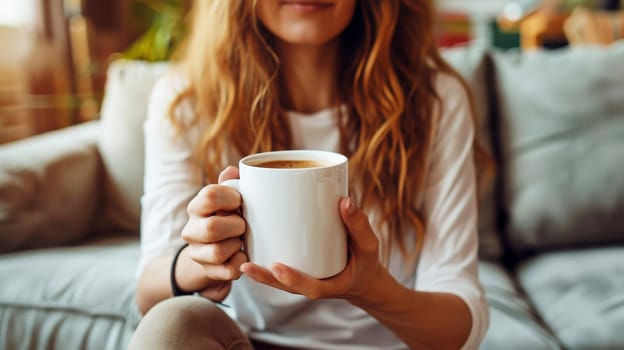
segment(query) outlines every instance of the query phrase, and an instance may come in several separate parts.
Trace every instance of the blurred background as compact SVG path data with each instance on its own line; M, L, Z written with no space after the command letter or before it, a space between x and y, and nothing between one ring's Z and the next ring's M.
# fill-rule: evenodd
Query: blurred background
M189 1L177 0L0 0L0 43L4 52L0 57L0 143L6 142L51 130L98 118L99 106L102 99L108 63L121 57L154 61L167 60L182 34L182 20Z
M115 59L122 58L161 61L167 60L184 34L185 15L190 5L189 0L0 0L0 42L4 52L0 57L0 144L32 135L98 118L108 65ZM537 47L557 48L569 45L570 41L564 30L565 22L580 8L589 11L611 11L621 15L622 1L618 0L436 0L438 15L438 39L441 47L450 47L472 41L480 41L487 45L505 49L518 48L525 50Z

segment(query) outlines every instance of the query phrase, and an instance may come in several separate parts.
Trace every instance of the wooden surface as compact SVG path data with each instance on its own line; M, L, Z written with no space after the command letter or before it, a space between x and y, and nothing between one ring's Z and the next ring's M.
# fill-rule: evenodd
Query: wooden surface
M133 38L130 32L129 17L129 0L33 0L39 4L34 11L35 17L29 27L8 26L0 27L0 40L4 53L0 57L0 144L32 135L68 126L80 122L97 118L105 83L105 74L113 53L123 50Z
M30 135L34 132L34 122L30 113L26 107L27 103L28 85L28 78L26 61L33 51L33 45L30 33L10 27L4 27L0 26L0 42L2 42L6 54L0 55L0 143L6 142Z

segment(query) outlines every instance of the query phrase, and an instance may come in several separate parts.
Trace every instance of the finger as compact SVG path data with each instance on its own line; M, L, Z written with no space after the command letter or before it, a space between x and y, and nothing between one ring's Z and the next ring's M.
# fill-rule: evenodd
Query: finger
M332 283L327 280L320 280L300 271L283 264L277 263L270 266L269 270L274 278L288 289L294 290L298 293L303 295L310 299L315 300L330 296L335 296L342 286L338 283L339 279L333 279Z
M239 279L242 273L239 267L247 261L247 256L243 252L239 251L232 256L225 264L219 265L213 265L209 264L203 265L205 270L208 277L214 280L219 280L224 281L235 280Z
M241 204L241 197L238 191L230 187L219 185L211 184L202 188L199 192L190 202L187 208L187 210L190 216L208 216L221 211L233 211L238 209Z
M364 212L359 209L351 198L346 197L341 199L340 204L340 214L342 219L349 234L350 242L353 249L357 251L368 252L377 252L379 244L379 240L370 225L368 218Z
M253 263L245 263L240 266L241 271L251 278L257 282L282 290L295 294L302 294L295 291L295 290L284 285L276 279L272 273L268 270Z
M239 171L237 167L232 166L228 166L220 173L218 179L218 183L221 183L227 180L234 179L238 179L240 175L239 176Z
M242 248L242 241L238 238L230 238L217 243L207 244L190 244L188 254L194 261L203 265L207 264L216 265L220 265L225 263L236 253Z
M301 294L312 300L320 299L326 297L333 297L344 294L339 292L344 289L344 279L336 278L325 280L319 280L295 269L289 267L283 264L276 263L270 266L268 270L254 264L247 263L241 266L245 274L252 278L258 282L295 294Z
M238 215L232 214L222 215L220 214L202 218L194 218L188 221L182 232L182 238L189 243L217 243L223 240L231 238L240 237L246 231L246 224L244 219Z
M242 274L240 270L240 266L248 261L247 255L241 251L237 251L224 265L224 267L230 280L239 279Z

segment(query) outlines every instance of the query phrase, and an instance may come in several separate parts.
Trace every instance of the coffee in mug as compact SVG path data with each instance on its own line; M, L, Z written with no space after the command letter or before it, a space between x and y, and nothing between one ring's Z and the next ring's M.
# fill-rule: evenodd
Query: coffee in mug
M271 161L265 161L252 165L255 166L265 168L289 169L296 168L310 168L322 166L330 164L315 160L273 160Z
M347 234L339 212L339 200L348 195L348 161L346 157L337 153L308 150L293 150L262 153L247 156L239 161L240 180L226 180L223 184L237 189L242 195L242 214L247 223L247 230L244 236L244 249L250 261L266 268L277 262L285 264L318 279L334 276L343 270L347 261Z

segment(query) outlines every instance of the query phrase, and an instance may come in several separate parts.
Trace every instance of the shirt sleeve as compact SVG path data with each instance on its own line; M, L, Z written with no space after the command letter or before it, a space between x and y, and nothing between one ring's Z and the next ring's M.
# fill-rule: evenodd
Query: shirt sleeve
M489 317L487 302L478 278L477 198L473 154L474 126L472 121L467 93L459 81L452 76L442 74L437 80L437 90L441 98L440 118L432 146L429 165L429 171L423 199L423 214L426 225L426 232L417 271L416 289L427 291L452 293L464 300L470 310L472 318L472 329L463 349L477 349L488 327Z
M177 133L175 128L169 117L169 108L172 102L184 87L182 79L171 73L158 81L152 91L149 102L147 119L144 124L145 155L144 193L141 199L141 225L140 258L136 276L140 275L148 262L158 256L171 253L183 244L181 232L188 219L186 208L189 202L202 186L202 170L192 161L193 148L198 136L193 132ZM188 104L182 104L176 111L176 115L183 123L192 117L192 110Z

